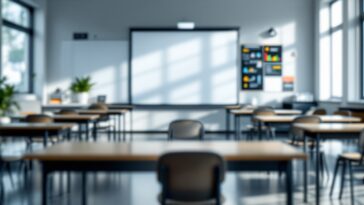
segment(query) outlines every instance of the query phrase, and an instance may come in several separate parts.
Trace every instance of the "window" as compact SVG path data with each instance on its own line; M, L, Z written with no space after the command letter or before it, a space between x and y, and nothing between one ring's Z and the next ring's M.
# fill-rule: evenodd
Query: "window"
M18 92L23 92L27 93L33 91L32 83L33 71L32 73L33 38L33 9L29 6L16 0L2 0L2 16L3 20L2 35L2 64L1 75L7 77L9 83L14 84Z
M327 8L323 8L320 12L320 99L324 100L341 99L343 92L343 25L343 0L336 0L331 2Z
M360 95L363 100L364 98L364 0L361 0L360 13L360 17L361 21L360 25L361 25L361 57L361 65L362 69L361 76L362 74L361 81L361 95Z

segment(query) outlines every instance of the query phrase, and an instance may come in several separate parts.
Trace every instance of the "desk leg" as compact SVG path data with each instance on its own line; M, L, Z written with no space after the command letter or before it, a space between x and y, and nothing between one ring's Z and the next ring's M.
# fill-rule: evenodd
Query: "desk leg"
M44 135L43 146L46 147L47 146L49 134L48 131L45 131Z
M123 117L123 140L125 143L126 139L126 115L124 112Z
M42 205L47 205L47 197L48 199L47 192L47 174L48 174L45 168L44 169L44 165L42 165L43 169L42 167L42 200L41 198L42 202Z
M262 139L262 122L258 121L258 137L261 142Z
M134 140L133 139L133 131L132 133L133 129L133 110L130 110L130 141Z
M78 135L79 141L82 141L82 123L79 123L78 126Z
M238 115L234 115L235 127L235 140L241 139L240 138L240 119Z
M316 136L316 205L319 205L320 203L320 171L320 136L318 133Z
M87 123L85 124L86 130L86 141L89 141L89 123Z
M87 181L86 172L82 172L82 196L81 200L82 200L81 204L83 205L87 205Z
M94 121L93 124L93 132L92 130L93 133L94 141L97 141L97 121Z
M303 200L304 198L304 203L307 203L308 199L307 193L308 185L308 159L307 159L303 161L304 165L303 163L304 168L304 172L303 176L304 176L303 182L304 190L303 195L304 193ZM307 153L307 138L305 134L304 135L304 145L303 150L306 155Z
M121 134L122 136L121 129L121 115L123 114L119 114L118 117L118 137L120 142L121 138Z
M286 162L286 184L287 200L287 205L293 205L293 192L294 194L293 188L293 184L292 167L292 162L290 161L288 162Z
M229 139L230 125L230 118L229 111L230 110L226 109L226 139L228 140Z

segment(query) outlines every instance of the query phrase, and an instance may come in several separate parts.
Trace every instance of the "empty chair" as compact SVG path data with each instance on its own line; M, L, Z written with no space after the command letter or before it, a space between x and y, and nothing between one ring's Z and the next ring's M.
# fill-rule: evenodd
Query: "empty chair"
M168 139L189 140L202 140L204 135L204 128L203 124L199 121L195 120L177 120L170 123L168 131Z
M292 146L303 147L304 145L304 135L303 131L292 126L290 132L290 134L292 138L289 144L294 145ZM295 118L295 119L292 123L292 125L300 123L301 124L317 124L321 123L321 121L320 117L316 116L312 115L314 116L303 116ZM328 172L328 168L325 155L324 152L320 151L320 166L324 168L324 169L319 169L322 170L321 174L325 173L323 172L325 170ZM307 140L307 145L311 152L316 148L315 143L316 142L312 141Z
M24 120L25 122L30 123L52 123L54 122L53 118L47 115L41 114L34 114L30 115L27 115ZM43 137L35 137L31 138L28 138L27 147L28 149L31 148L31 144L34 142L43 143L44 139ZM50 138L52 143L54 143L58 141L58 138L55 136L54 136Z
M339 167L340 165L342 168L341 184L340 186L339 199L343 198L342 197L345 179L346 171L347 167L349 169L350 181L350 190L351 204L353 205L354 204L354 200L353 171L353 166L358 165L362 165L364 155L364 130L362 130L359 141L358 148L358 152L352 152L344 153L339 155L336 161L334 172L333 179L330 191L330 196L332 196L333 190L335 183Z
M77 111L73 109L62 109L57 113L60 115L78 115Z
M217 205L222 204L223 198L220 192L220 187L225 177L225 163L222 157L214 153L208 152L175 152L171 153L168 153L161 156L158 162L158 180L162 186L162 192L159 197L159 199L162 205L171 204L196 204L203 205L212 204Z
M112 129L116 129L110 119L109 115L105 114L106 115L100 115L97 125L97 130L106 130L108 137L109 141L111 137L111 133ZM106 111L108 110L108 106L106 104L102 103L94 103L96 104L91 104L88 109L91 110L97 110ZM115 141L116 139L116 135L115 135L114 135ZM114 131L114 134L116 133Z
M254 133L258 132L259 126L258 121L254 119L254 117L259 116L271 116L275 115L275 112L273 108L268 106L262 106L260 107L259 107L253 111L253 116L251 121L251 125L248 125L247 128L249 130L248 135L248 139L252 139L254 134ZM270 127L262 126L261 129L266 132L266 135L271 137L274 138L275 134L274 128Z
M316 109L312 109L307 112L306 115L326 115L327 113L325 109L323 108L314 108Z
M334 112L333 115L337 115L350 117L352 115L350 111L346 110L338 110Z
M32 115L27 115L25 118L25 122L32 123L51 123L53 122L53 118L47 115L41 114L30 114Z

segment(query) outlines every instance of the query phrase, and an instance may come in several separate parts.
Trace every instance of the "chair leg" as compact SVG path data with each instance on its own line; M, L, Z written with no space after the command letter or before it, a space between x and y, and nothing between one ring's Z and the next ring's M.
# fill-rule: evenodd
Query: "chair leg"
M12 175L12 171L11 168L10 163L5 163L5 165L4 165L8 173L11 184L13 188L15 187L14 180Z
M341 183L339 197L339 199L342 199L343 190L345 181L346 167L346 165L347 163L345 159L343 162L342 170Z
M339 157L336 161L335 167L333 175L333 179L332 184L330 190L330 197L332 196L334 187L335 185L336 178L338 170L340 163L340 162L341 161Z
M350 190L351 200L351 204L354 205L354 192L353 179L353 175L352 164L349 160L348 164L349 168L350 182Z

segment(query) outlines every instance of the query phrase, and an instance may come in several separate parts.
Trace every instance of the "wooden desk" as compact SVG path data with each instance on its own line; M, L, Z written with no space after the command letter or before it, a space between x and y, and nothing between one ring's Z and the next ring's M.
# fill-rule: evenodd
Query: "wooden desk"
M240 134L241 136L240 129L240 118L242 117L246 117L246 116L250 117L253 115L254 109L241 109L237 110L233 110L230 112L234 115L235 127L235 137L236 139L240 139ZM277 115L299 115L303 112L302 111L298 110L291 110L279 109L275 109L276 116Z
M58 136L67 134L67 136L74 125L75 124L67 123L12 123L8 124L1 124L0 127L0 136L3 137L36 137L43 136L44 138L43 143L44 147L46 147L48 142L48 137L52 135L54 135Z
M315 170L316 176L316 205L320 205L320 159L319 161L320 146L321 138L326 140L331 139L345 139L343 140L352 139L358 139L362 130L364 129L364 123L356 123L352 124L342 123L328 123L326 124L294 124L294 128L301 129L304 133L304 152L307 153L307 138L311 138L315 141L316 149L316 172ZM307 161L304 164L304 201L307 202L307 174L308 166Z
M283 116L276 115L272 116L255 116L254 118L258 123L258 133L259 139L262 139L262 127L264 126L271 127L269 126L280 125L290 125L297 117L301 117L296 115L290 116ZM361 121L361 119L356 117L351 117L335 115L327 115L323 116L316 116L320 118L322 123L357 123Z
M82 136L82 127L83 125L86 129L86 138L88 141L89 137L89 124L92 123L93 125L93 136L95 141L97 137L97 124L99 117L99 115L54 115L50 117L52 117L55 123L76 123L78 126L79 137L81 140ZM12 120L20 121L23 122L26 116L24 115L18 115L16 116L11 116Z
M125 141L126 120L125 115L128 112L130 112L126 109L110 109L103 111L105 110L88 110L84 109L86 110L77 110L77 112L81 115L101 115L116 116L117 121L118 131L115 129L114 130L114 137L116 137L116 133L118 132L119 138L121 135L121 131L123 134L123 141ZM121 130L122 125L121 124L121 117L123 117L123 130ZM116 128L116 126L114 127Z
M306 160L306 155L302 152L286 144L279 142L145 142L123 143L80 143L67 143L59 144L37 152L27 154L24 158L30 160L37 160L41 162L42 166L42 205L47 204L47 175L52 172L57 171L79 171L83 173L83 187L82 194L83 204L86 204L86 181L85 172L90 171L155 171L157 162L160 156L164 153L178 151L211 151L220 154L227 162L228 171L276 171L283 170L286 175L287 204L293 204L293 195L292 160L298 159L301 160Z

